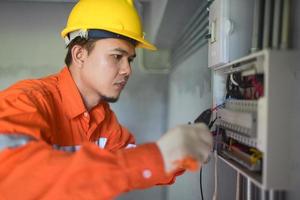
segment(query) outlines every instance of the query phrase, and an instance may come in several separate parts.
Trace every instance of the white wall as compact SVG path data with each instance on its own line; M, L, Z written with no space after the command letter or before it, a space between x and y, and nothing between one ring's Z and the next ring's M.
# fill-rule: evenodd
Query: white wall
M169 99L168 112L169 116L168 121L168 126L172 127L179 123L184 124L195 119L199 114L203 110L211 106L211 84L210 71L207 67L207 46L205 46L179 65L173 70L170 76L169 85Z
M60 4L54 3L16 3L1 2L0 5L0 60L0 90L5 88L17 80L32 77L39 77L51 73L56 72L63 67L64 63L65 50L63 41L60 37L60 32L64 27L69 10L70 11L72 4L64 3Z
M291 100L291 104L294 108L293 110L291 122L293 131L291 135L291 154L286 156L288 156L291 158L291 168L289 173L290 177L290 185L291 189L287 193L287 200L300 200L300 192L299 188L300 184L300 155L299 157L300 149L299 151L300 143L300 136L299 132L300 114L299 116L300 108L300 103L299 105L300 99L300 66L299 64L295 71L295 76L297 88L295 92L295 97ZM299 13L300 7L300 1L294 0L293 3L294 3L293 10L292 21L293 21L291 29L292 37L292 45L294 49L300 50L300 11ZM299 63L300 61L300 51L299 53ZM283 143L283 149L285 146Z
M169 93L168 116L168 124L169 128L176 126L178 124L186 124L190 121L193 121L198 116L200 112L211 106L211 97L210 72L207 67L207 46L198 51L185 61L176 67L177 68L171 72L169 83ZM187 173L179 178L178 176L176 183L168 189L168 200L179 200L183 199L188 200L193 200L200 199L199 186L199 173ZM206 177L206 172L204 172L205 179L204 182L208 181L211 187L211 179ZM211 166L206 169L211 171Z

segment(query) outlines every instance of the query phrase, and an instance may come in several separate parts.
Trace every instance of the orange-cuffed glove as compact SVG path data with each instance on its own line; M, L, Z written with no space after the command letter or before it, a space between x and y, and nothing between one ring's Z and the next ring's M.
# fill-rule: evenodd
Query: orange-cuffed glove
M200 167L199 163L203 164L208 160L213 144L213 138L206 125L202 123L197 124L189 125L180 125L175 128L171 129L156 142L161 152L164 162L165 169L166 173L173 173L176 169L181 168L192 170L196 170Z

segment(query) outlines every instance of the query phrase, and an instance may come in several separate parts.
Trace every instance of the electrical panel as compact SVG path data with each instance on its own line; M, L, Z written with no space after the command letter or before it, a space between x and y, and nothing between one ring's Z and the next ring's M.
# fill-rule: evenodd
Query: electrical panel
M214 105L223 105L215 113L216 122L214 135L217 140L219 158L225 162L249 180L258 187L267 190L287 190L289 186L290 157L288 157L291 131L290 121L292 110L290 102L296 89L296 79L293 72L298 64L297 61L300 54L294 51L264 50L241 58L219 67L213 68L213 101Z
M251 47L251 39L252 29L253 13L254 1L250 0L214 0L209 9L209 28L210 38L208 42L209 57L208 62L208 66L211 67L219 66L227 63L238 58L249 54Z

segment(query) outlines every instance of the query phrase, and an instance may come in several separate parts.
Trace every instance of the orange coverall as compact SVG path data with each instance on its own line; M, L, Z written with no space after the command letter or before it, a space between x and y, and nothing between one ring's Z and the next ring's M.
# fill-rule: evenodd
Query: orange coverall
M123 192L139 188L146 188L158 184L165 184L173 182L175 176L168 176L164 173L162 157L157 146L153 143L144 144L134 148L125 148L134 146L134 138L127 130L119 124L114 113L110 109L108 104L103 102L88 112L85 107L79 92L66 66L60 73L42 79L21 81L0 93L0 135L17 134L17 136L30 136L31 140L26 144L15 147L11 147L0 150L0 199L16 200L51 199L83 199L87 200L102 199L110 199Z

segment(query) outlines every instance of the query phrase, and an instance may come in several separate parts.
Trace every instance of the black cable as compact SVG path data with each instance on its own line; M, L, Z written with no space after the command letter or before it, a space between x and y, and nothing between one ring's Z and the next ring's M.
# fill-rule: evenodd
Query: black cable
M202 169L201 167L200 174L200 188L201 196L201 200L204 200L203 194L202 181Z
M194 123L205 123L208 127L210 130L211 128L217 119L217 117L213 120L211 120L212 113L215 109L209 109L211 108L207 109L200 114L196 119L195 121L194 119ZM202 175L203 165L200 170L200 186L201 200L204 200L203 194L202 181ZM216 109L219 107L222 107L223 105L224 104L217 106ZM190 124L191 124L191 122L187 123Z
M218 118L217 117L212 121L210 122L208 126L208 127L210 131L215 122Z

